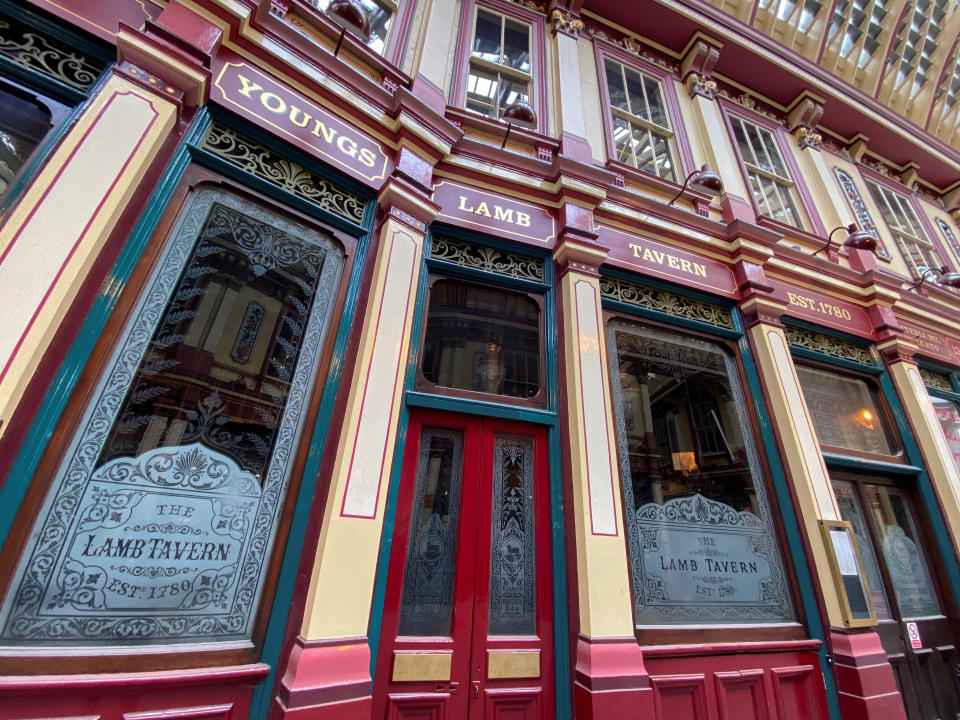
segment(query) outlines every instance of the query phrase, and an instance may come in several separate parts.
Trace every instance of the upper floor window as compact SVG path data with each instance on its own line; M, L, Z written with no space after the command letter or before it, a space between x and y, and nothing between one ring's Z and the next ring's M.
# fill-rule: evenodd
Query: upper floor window
M359 0L362 7L370 22L370 34L366 42L367 46L376 53L383 55L386 48L389 32L397 12L398 4L392 0ZM332 0L309 0L310 4L325 12Z
M611 129L616 160L671 181L676 181L674 154L671 147L674 135L670 127L664 96L660 82L607 57L604 62L606 83L610 101Z
M474 31L469 60L469 71L466 93L466 108L488 118L499 119L506 107L519 100L532 105L531 98L533 81L531 61L531 28L529 24L484 8L477 8Z
M902 253L919 276L928 268L940 268L943 264L942 259L931 241L927 236L913 207L907 198L878 183L868 180L867 185L874 200L881 212Z
M783 223L799 228L803 227L796 200L794 182L791 178L774 136L770 130L746 121L738 117L731 117L731 123L757 209L758 213Z

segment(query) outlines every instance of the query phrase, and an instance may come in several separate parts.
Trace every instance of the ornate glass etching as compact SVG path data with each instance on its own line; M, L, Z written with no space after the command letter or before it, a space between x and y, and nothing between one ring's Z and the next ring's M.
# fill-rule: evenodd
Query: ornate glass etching
M463 432L425 427L421 437L416 484L405 568L402 602L398 633L402 635L447 636L450 630L463 458Z
M544 281L544 263L540 260L488 247L479 246L437 234L432 234L430 255L432 259L454 263L466 267L474 268L503 275L540 282Z
M733 329L733 320L729 309L714 305L697 299L689 298L613 277L601 276L600 287L602 297L661 312L729 329Z
M536 633L534 518L533 509L533 440L528 436L496 435L494 444L491 570L488 635L532 635Z
M848 482L833 481L835 495L842 519L851 523L866 575L872 601L878 619L887 619L892 618L877 559L870 537L863 512L852 484Z
M930 399L933 405L935 413L938 419L956 465L960 470L960 409L954 401L930 395Z
M332 238L231 193L203 186L193 192L76 433L40 513L0 615L0 638L16 642L174 642L249 638L299 431L344 257ZM263 323L273 329L259 333L246 364L230 356L251 301L264 307Z
M611 362L637 625L712 623L777 622L794 619L763 486L747 419L748 407L737 382L735 360L713 343L616 321L608 327L608 347L615 348Z
M918 543L915 522L905 498L899 489L886 486L870 485L865 488L867 509L879 537L882 554L890 576L902 618L922 617L941 614L940 607L924 555Z
M877 242L876 254L885 259L890 259L889 253L884 246L877 229L870 216L866 206L852 178L840 168L834 167L833 170L849 206L856 216L860 228L869 233Z

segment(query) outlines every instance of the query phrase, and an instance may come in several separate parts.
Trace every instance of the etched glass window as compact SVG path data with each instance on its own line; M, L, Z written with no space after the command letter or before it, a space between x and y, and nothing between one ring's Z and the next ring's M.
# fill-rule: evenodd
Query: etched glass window
M148 643L244 639L250 636L296 448L344 261L343 251L331 237L234 193L203 185L192 192L87 409L82 416L37 519L0 616L0 639L15 642L97 643Z
M783 622L794 617L753 442L749 431L748 410L738 382L735 358L719 345L703 340L623 322L612 322L608 330L620 457L633 581L636 620L639 625L762 622Z
M644 171L672 181L677 181L671 144L673 137L660 82L629 67L607 58L604 64L612 118L612 131L617 160Z
M397 12L398 3L393 0L358 0L367 16L370 23L370 33L366 43L369 48L375 52L382 55L386 47L390 29ZM319 9L326 12L331 0L307 0L310 4Z
M438 386L520 398L533 398L540 391L540 312L538 304L527 295L451 280L439 280L431 286L421 369L425 378Z
M398 635L447 636L450 631L462 472L463 454L463 432L433 428L424 428L420 444L416 485L404 577L403 594Z
M931 395L930 399L948 444L952 456L956 465L960 470L960 410L954 401Z
M0 107L4 108L0 116L0 197L6 192L24 164L53 126L54 122L50 109L29 95L3 83L0 83Z
M886 455L897 455L900 449L894 434L881 410L882 406L876 386L864 379L829 370L801 365L797 365L796 370L805 400L810 413L818 440L823 445Z
M530 24L481 8L477 8L474 35L469 62L466 99L466 109L495 120L500 118L505 108L519 100L530 104L532 82Z
M867 485L864 489L868 514L874 526L900 611L902 618L913 618L942 614L924 554L921 550L914 518L904 495L898 488L878 485Z
M794 185L778 147L773 133L765 128L748 122L738 117L732 117L731 122L742 159L745 165L748 181L759 213L798 228L803 227L796 201Z
M494 442L493 495L490 596L488 634L493 635L536 635L534 518L533 507L533 440L525 436L496 435Z
M853 484L849 482L834 480L833 485L835 495L842 519L851 523L854 535L864 568L872 602L878 619L888 619L892 617L879 566L867 526L867 522Z

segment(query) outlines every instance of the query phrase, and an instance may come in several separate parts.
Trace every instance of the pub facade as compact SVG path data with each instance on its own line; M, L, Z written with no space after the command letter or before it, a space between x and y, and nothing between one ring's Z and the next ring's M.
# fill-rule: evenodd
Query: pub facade
M0 0L0 351L0 718L204 719L451 718L934 719L960 714L960 14L950 3L643 2L502 0Z

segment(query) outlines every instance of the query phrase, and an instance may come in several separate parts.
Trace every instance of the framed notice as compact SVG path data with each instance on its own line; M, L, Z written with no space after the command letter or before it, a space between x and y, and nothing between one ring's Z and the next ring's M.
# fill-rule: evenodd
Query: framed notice
M847 521L819 520L822 530L834 580L839 595L844 624L847 627L859 627L877 624L877 620L863 564L856 543L851 523Z

